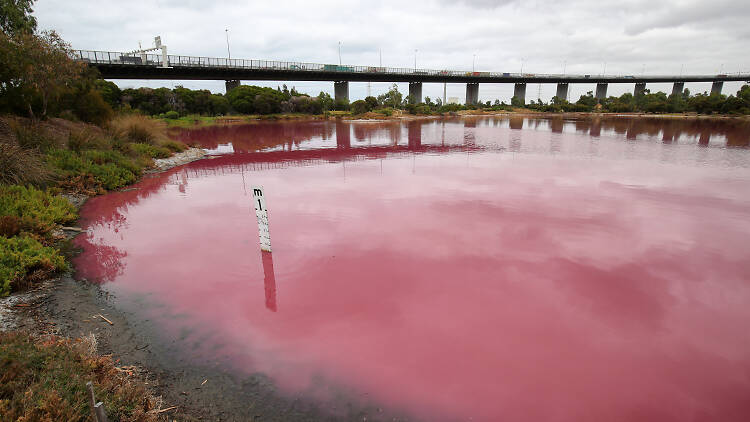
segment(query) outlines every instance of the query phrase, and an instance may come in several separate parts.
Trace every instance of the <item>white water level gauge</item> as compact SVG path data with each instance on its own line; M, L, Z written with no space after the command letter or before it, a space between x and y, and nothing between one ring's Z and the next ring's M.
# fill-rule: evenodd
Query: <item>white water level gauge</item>
M264 251L271 252L271 245L269 227L268 211L266 205L263 189L261 186L252 186L253 198L256 215L256 217L258 224L260 248Z

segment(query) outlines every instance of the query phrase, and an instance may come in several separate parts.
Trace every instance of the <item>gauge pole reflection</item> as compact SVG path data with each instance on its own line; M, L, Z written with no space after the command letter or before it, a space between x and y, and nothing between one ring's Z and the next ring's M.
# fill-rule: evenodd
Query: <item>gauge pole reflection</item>
M272 252L265 251L261 251L264 276L265 303L267 308L273 312L277 312L276 293L276 285L273 264Z

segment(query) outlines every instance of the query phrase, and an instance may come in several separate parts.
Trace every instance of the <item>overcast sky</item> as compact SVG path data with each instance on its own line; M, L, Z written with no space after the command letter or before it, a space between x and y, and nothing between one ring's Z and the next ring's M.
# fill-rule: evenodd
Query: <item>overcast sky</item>
M150 47L154 36L160 35L170 54L227 57L226 28L228 32L232 58L338 63L338 45L341 41L341 57L343 64L378 65L381 50L383 66L414 67L415 54L418 68L471 70L474 58L476 71L518 72L541 73L569 73L598 74L603 72L621 74L705 74L750 72L750 0L619 0L545 0L323 1L288 1L168 0L142 1L38 0L34 7L40 29L55 29L76 49L120 51L137 49L139 41ZM223 81L115 81L122 86L184 86L224 92ZM509 100L513 93L511 84L481 84L480 100ZM304 92L315 94L322 90L333 93L332 83L308 82L286 82ZM554 96L554 85L529 84L526 99ZM367 95L367 83L351 83L351 100ZM442 84L424 84L424 96L442 97ZM448 97L465 98L465 87L461 84L448 84ZM571 98L575 100L594 85L571 85ZM633 90L631 85L610 85L610 96ZM386 91L388 84L371 84L373 96ZM709 90L709 84L687 84L692 92ZM741 83L726 83L724 94L735 93ZM671 85L654 84L650 90L671 91ZM258 85L277 86L277 82L253 82ZM401 92L409 91L405 84L400 84Z

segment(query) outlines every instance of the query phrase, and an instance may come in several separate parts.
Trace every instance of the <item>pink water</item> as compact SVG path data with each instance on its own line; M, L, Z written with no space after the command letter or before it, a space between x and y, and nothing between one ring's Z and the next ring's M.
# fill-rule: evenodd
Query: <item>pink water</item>
M185 141L203 143L216 156L143 180L135 190L94 198L82 209L87 231L77 242L86 250L76 261L80 274L120 297L146 298L140 312L157 322L165 338L186 338L198 344L195 354L214 356L228 370L241 374L264 372L286 393L313 392L318 384L332 384L419 420L600 421L750 421L750 157L748 128L712 123L621 119L588 121L485 118L481 119L399 123L294 122L212 128L180 134ZM273 254L260 253L250 185L263 185L267 199Z

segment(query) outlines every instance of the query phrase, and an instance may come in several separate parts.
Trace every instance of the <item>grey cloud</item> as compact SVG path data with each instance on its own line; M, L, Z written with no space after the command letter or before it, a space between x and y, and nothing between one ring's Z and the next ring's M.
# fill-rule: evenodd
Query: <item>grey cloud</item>
M663 4L658 9L646 7L644 15L641 19L626 26L626 35L637 35L650 30L673 28L683 26L698 26L703 25L710 29L718 24L724 26L729 25L729 29L740 29L746 26L746 20L750 13L750 3L746 0L721 0L708 2L704 1L676 2L672 4Z

